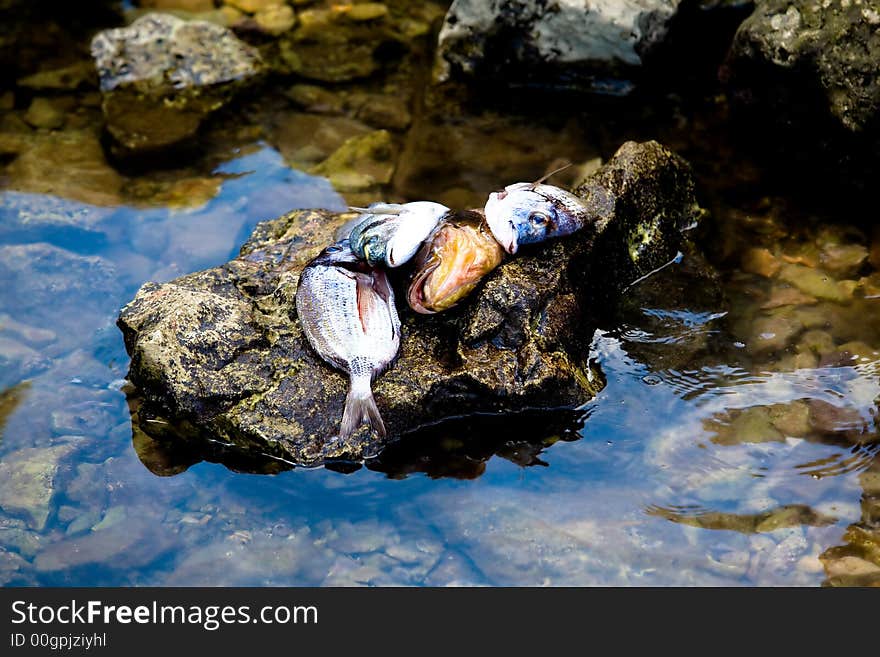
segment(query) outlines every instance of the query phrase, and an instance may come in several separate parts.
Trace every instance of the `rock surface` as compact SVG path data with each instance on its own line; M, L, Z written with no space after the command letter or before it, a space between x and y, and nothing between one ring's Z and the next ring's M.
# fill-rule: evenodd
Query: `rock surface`
M526 70L538 70L543 77L551 70L568 77L616 74L622 69L641 66L641 54L663 39L670 20L675 14L681 0L602 0L586 3L581 0L455 0L449 10L439 37L438 49L443 77L452 72L489 77L500 72L519 77Z
M593 212L596 221L573 237L532 248L501 265L461 308L431 318L416 316L403 306L403 280L398 280L398 301L403 323L403 339L397 363L373 385L391 441L426 424L465 414L574 407L588 401L603 385L589 363L589 345L593 331L591 299L616 295L626 285L671 259L679 248L683 232L699 215L688 164L656 142L626 143L609 163L576 189ZM165 284L146 283L117 320L132 360L129 376L146 402L138 411L140 428L161 439L207 437L298 464L315 465L334 460L357 460L377 454L384 445L363 429L347 443L327 439L336 433L349 381L317 357L306 342L296 317L294 298L300 269L329 242L335 229L350 216L316 211L297 211L259 225L236 259L222 266L185 276ZM157 416L171 423L143 421Z
M256 49L240 41L230 30L205 21L185 21L168 14L152 13L142 17L127 27L102 31L92 40L91 51L99 73L104 112L109 132L127 151L142 151L168 146L193 135L205 117L228 102L234 93L256 78L262 70L261 58Z
M880 114L880 78L877 73L880 56L880 5L874 2L853 2L805 0L762 0L748 19L744 21L737 32L730 52L728 65L731 82L741 100L769 106L790 120L800 114L829 113L835 123L850 132L859 133L877 127Z

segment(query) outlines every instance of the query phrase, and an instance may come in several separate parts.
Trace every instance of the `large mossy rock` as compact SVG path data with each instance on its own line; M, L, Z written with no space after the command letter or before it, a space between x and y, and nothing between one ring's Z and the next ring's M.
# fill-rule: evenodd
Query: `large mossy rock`
M229 29L204 21L185 21L169 14L151 13L140 18L127 27L105 30L97 34L92 41L91 50L99 75L108 130L125 152L154 150L175 144L193 135L205 117L228 102L235 93L258 77L264 67L258 51L238 39Z
M576 187L596 219L574 236L526 249L500 266L459 309L427 318L405 309L403 279L398 280L398 304L404 325L399 359L373 386L391 441L426 424L474 413L570 408L586 403L604 384L589 363L589 345L595 325L594 301L610 299L633 281L675 257L686 229L700 216L688 164L656 142L626 143L600 172ZM346 377L322 361L310 348L297 321L294 299L300 270L331 240L334 232L349 216L307 209L261 223L235 259L219 267L185 276L165 284L146 283L118 319L132 361L128 379L139 388L145 407L168 422L139 423L160 438L208 438L232 444L251 453L274 456L298 464L315 465L334 460L358 460L378 453L384 445L364 428L347 443L329 439L336 434L348 385Z

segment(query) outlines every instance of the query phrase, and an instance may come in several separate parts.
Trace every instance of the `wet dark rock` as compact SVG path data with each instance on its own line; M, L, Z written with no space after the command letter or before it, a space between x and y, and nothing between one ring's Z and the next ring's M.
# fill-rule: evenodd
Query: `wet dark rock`
M624 2L585 3L579 0L516 0L512 2L496 0L455 0L449 10L439 37L438 53L443 76L453 73L488 78L498 75L522 79L531 76L544 82L559 80L593 80L597 88L604 86L603 78L628 79L642 64L642 55L662 41L681 0L628 0ZM615 91L614 85L604 90Z
M871 161L876 168L880 129L880 78L877 74L877 63L880 59L880 7L874 2L819 2L815 0L764 0L757 3L754 13L744 21L737 32L722 74L729 84L732 97L745 116L743 122L751 132L761 127L773 130L769 144L785 142L778 147L787 162L805 161L805 168L837 169L842 179L852 176L869 181L876 179L871 174L863 175L860 162ZM797 157L802 151L814 154L811 158Z
M699 215L688 164L656 142L626 143L600 172L576 187L596 221L575 236L525 250L496 269L472 297L457 310L426 319L408 312L399 293L404 338L397 363L375 383L374 390L392 441L423 425L469 413L574 407L586 402L603 386L589 362L589 346L595 324L588 300L597 296L589 292L602 287L608 300L629 283L673 258L681 243L682 233ZM215 268L185 276L165 284L147 283L123 310L118 321L132 360L129 377L144 397L139 427L159 439L207 437L296 463L314 465L338 459L357 460L377 453L384 445L363 430L345 444L327 439L335 435L349 381L315 355L302 335L293 302L300 269L330 241L334 230L349 217L322 211L297 211L259 225L236 259Z
M880 52L880 7L870 2L817 2L813 0L764 0L757 4L755 11L739 28L731 50L729 64L732 83L743 100L768 104L773 110L789 114L803 112L808 114L828 112L846 130L857 133L877 125L880 106L880 78L876 75Z
M239 40L230 30L205 21L185 21L168 14L153 13L142 17L127 27L102 31L92 40L92 54L99 73L101 90L104 96L103 107L109 132L126 151L142 151L166 147L194 135L204 118L227 103L235 93L257 78L262 69L262 61L257 50Z

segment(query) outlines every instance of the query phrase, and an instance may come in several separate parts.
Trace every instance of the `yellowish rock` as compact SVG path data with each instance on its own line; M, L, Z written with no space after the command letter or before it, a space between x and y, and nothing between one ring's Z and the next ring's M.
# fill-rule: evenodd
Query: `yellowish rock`
M781 264L777 258L766 248L753 248L746 251L742 257L741 266L744 271L769 278L775 276L781 268Z
M845 291L841 289L837 281L828 274L816 269L797 264L786 264L780 269L779 274L780 279L793 285L806 294L817 298L837 302L845 301L848 297Z
M233 7L250 14L254 14L267 8L284 4L284 0L225 0L225 4Z
M385 130L379 130L349 139L324 161L311 169L312 174L326 176L337 190L345 192L356 192L363 191L372 186L386 184L390 182L394 169L392 158L393 145L390 133Z
M780 442L784 441L784 435L772 424L770 411L767 407L758 406L749 408L737 413L728 424L714 419L706 424L706 429L715 432L715 436L711 439L714 444L733 445L747 443Z
M346 17L350 20L359 22L379 19L385 17L389 12L388 7L381 3L367 2L353 5L345 13Z
M861 558L854 556L845 556L838 559L830 559L825 561L825 568L826 572L829 577L842 576L862 576L876 573L880 573L880 566Z
M24 116L24 119L27 123L35 128L50 129L57 129L63 126L65 118L64 112L60 110L48 98L37 97L32 102Z
M811 352L819 355L831 352L836 349L833 337L830 333L821 330L813 329L804 333L801 337L796 348L801 353Z
M225 4L220 10L224 24L228 27L234 26L246 18L245 14L240 10L234 7Z
M793 253L789 252L782 255L781 257L783 261L792 264L798 264L813 268L818 267L820 262L820 255L818 247L812 244L801 244L796 252Z
M880 354L878 349L860 341L851 341L841 345L837 348L840 352L850 354L855 361L864 360L876 360Z
M262 31L275 36L285 33L294 27L296 23L296 18L292 8L286 5L273 5L259 11L254 16L254 20Z
M783 349L788 346L791 341L805 326L795 317L786 312L769 316L760 317L752 323L752 333L748 344L752 352Z
M775 405L769 408L770 419L774 427L787 436L794 437L803 437L810 433L811 429L809 406L804 402L799 400L787 404Z
M771 291L769 298L761 306L762 309L771 309L788 305L806 305L815 304L817 300L795 288L787 286L774 286Z
M880 495L880 470L868 470L863 472L859 476L859 480L863 490L866 495Z
M860 244L828 244L823 247L820 253L820 263L823 268L833 273L844 276L848 276L857 272L868 259L868 249Z

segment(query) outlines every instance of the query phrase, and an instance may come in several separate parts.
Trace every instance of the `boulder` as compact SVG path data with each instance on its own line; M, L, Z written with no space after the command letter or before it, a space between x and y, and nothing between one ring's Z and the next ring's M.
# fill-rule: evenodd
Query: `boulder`
M348 386L347 378L320 359L306 341L296 317L295 295L300 269L332 240L333 233L349 216L318 210L297 211L259 224L234 261L163 284L146 283L117 319L132 359L128 379L140 389L139 428L158 440L207 439L236 447L246 453L276 457L295 464L312 465L371 457L386 445L419 428L448 418L479 413L509 413L523 410L574 408L588 401L604 384L589 362L589 347L595 325L594 301L614 298L627 285L672 259L682 244L683 232L700 216L688 164L657 142L628 143L600 170L575 188L595 218L575 235L526 249L497 268L468 300L452 311L427 318L409 311L404 302L405 279L395 271L398 306L403 324L401 349L396 363L374 383L374 392L388 430L388 441L380 441L364 428L348 441L330 440L336 435Z
M721 74L726 82L747 141L754 143L758 152L778 156L783 171L792 170L795 185L804 186L804 174L815 177L822 187L828 186L828 178L871 191L880 162L880 78L877 74L880 60L880 6L875 2L860 2L801 0L761 0L750 17L739 26Z
M229 29L204 21L185 21L169 14L151 13L140 18L127 27L105 30L95 36L91 44L92 55L98 70L108 131L127 152L157 149L171 145L193 135L205 117L228 102L236 92L255 80L262 71L262 61L257 50L241 41Z
M738 100L783 114L786 120L826 117L848 132L861 133L878 127L880 116L880 77L877 72L880 55L880 6L873 2L851 2L804 0L760 0L751 16L743 22L737 32L729 54L726 73Z
M629 70L641 67L643 55L662 41L681 0L602 0L586 3L581 0L454 0L446 16L439 38L438 53L441 79L457 72L489 79L497 75L507 78L541 78L544 83L564 78L570 81L580 79L593 80L595 86L601 86L604 78L629 78Z

